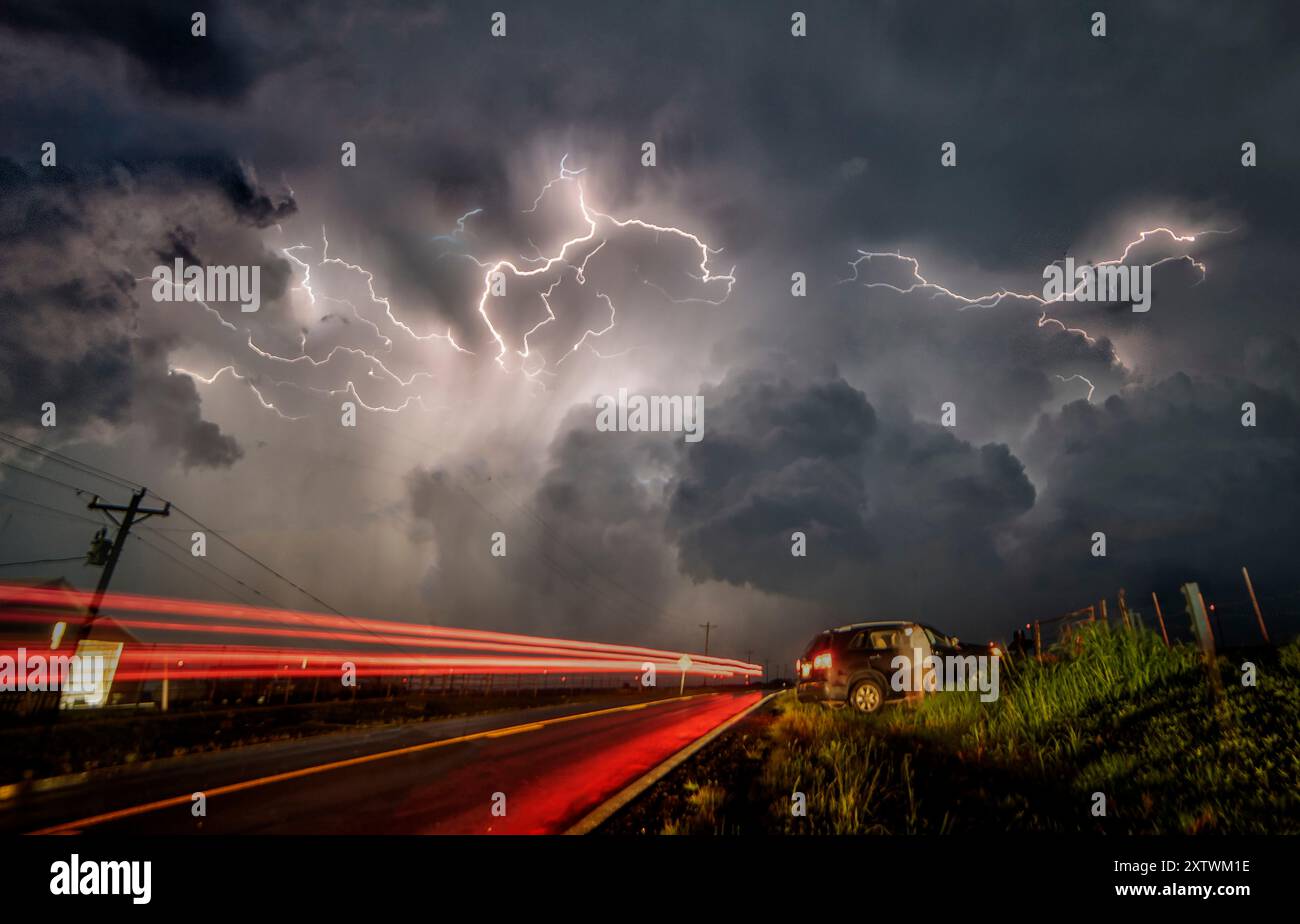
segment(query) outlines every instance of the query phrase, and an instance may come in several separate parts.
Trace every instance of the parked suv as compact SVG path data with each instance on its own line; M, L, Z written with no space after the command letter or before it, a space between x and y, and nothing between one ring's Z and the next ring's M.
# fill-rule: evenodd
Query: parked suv
M906 693L894 691L888 679L895 673L891 663L899 654L912 658L914 649L921 649L922 655L989 654L989 648L973 648L926 625L908 621L880 621L854 624L824 631L811 641L796 664L797 698L801 701L820 701L836 707L848 703L861 712L874 713L888 700L902 699Z

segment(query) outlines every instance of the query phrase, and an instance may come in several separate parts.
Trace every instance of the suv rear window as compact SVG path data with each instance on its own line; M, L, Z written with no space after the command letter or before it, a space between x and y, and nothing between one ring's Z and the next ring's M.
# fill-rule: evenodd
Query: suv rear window
M850 648L860 650L886 651L904 648L905 636L901 626L862 630L856 634L850 644Z
M803 660L811 660L813 656L829 647L829 632L823 632L813 638L806 648L803 654Z

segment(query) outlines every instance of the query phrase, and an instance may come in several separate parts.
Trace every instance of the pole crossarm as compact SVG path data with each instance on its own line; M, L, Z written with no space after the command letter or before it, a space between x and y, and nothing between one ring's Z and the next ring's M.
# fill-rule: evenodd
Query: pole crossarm
M163 508L150 508L140 506L148 491L143 486L134 492L129 503L125 505L102 503L98 495L94 495L87 508L102 511L117 527L116 535L109 551L96 589L77 637L78 644L88 637L101 605L127 537L132 526L152 516L170 516L171 502L166 502ZM113 513L121 513L121 521L114 517Z

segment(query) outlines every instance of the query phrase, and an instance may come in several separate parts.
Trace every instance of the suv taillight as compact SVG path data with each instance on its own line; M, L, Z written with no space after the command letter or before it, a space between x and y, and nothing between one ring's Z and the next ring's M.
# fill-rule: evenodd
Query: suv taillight
M829 670L832 665L832 656L830 651L825 651L814 656L812 664L813 668L817 670Z

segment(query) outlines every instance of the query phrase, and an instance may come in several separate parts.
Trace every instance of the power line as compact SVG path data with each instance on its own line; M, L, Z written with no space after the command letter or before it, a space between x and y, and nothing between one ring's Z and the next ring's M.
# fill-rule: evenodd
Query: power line
M567 542L559 538L555 531L531 508L519 502L502 490L502 495L514 506L534 520L551 541L565 549L590 576L595 576L616 589L645 613L661 618L667 614L644 601L620 583L591 565ZM75 470L126 486L141 488L139 484L92 465L22 439L14 435L0 431L0 437L28 450L60 462ZM324 607L338 614L342 613L240 548L217 531L206 526L177 506L178 512L182 512L203 529L212 533L235 550ZM571 575L552 558L539 550L539 556L559 575L580 590L598 594L605 603L611 603L586 577L580 580ZM93 493L86 489L1 461L1 464L80 493ZM473 503L499 523L504 522L462 485L454 482L456 489L467 496ZM426 444L380 424L380 428L425 448L431 448ZM319 453L349 465L360 467L368 467L352 460L345 460Z
M3 492L0 492L0 497L15 502L28 505L68 518L74 519L94 525L99 525L100 521L83 515L63 510Z
M74 491L78 494L90 494L94 492L88 490L58 479L28 469L0 459L0 465L28 475Z
M189 519L202 530L212 535L238 553L261 567L321 606L340 616L347 616L347 614L327 603L317 596L271 567L237 545L232 541L204 524L193 515L173 502L172 506L174 510Z
M106 539L106 530L101 528L92 542L88 561L102 566L100 577L77 635L78 643L88 638L103 601L127 538L133 525L155 516L170 516L170 503L165 504L163 508L146 508L141 505L148 492L142 487L132 493L128 504L122 505L101 502L97 493L92 499L88 507L102 512L118 527L111 543ZM123 518L119 521L114 517L113 513L120 513Z
M227 578L246 590L281 609L287 609L283 604L244 581L226 571L210 561L207 557L203 556L201 560L203 564ZM163 530L156 527L143 527L150 532L157 534L159 538L182 553L186 551L184 546L162 534ZM245 600L252 605L260 605L251 600Z
M200 578L227 593L234 593L238 596L242 596L237 592L225 587L212 578L183 560L178 559L152 543L146 540L143 535L137 534L133 536L153 551L183 568L195 574ZM252 605L258 605L253 601L243 598L245 603Z
M90 475L133 488L133 508L149 492L144 486L106 471L28 442L10 434L0 431L0 436L4 442L57 461L81 473ZM219 532L201 522L192 514L168 501L167 505L186 517L202 530L211 534L241 555L326 609L353 622L365 631L374 634L374 630L368 628L273 568L240 547ZM0 464L71 490L79 495L96 493L83 487L59 480L0 460ZM150 543L145 542L146 546L225 591L232 592L189 564L170 555ZM215 570L266 600L274 603L273 599L209 562L205 562ZM251 605L258 605L238 592L233 593ZM74 516L58 509L46 507L51 511L67 516ZM13 498L22 502L44 507L34 502ZM167 500L154 494L160 500ZM83 631L89 627L89 620ZM92 610L98 608L92 604ZM143 540L138 534L136 538ZM283 609L283 605L275 604Z
M250 561L258 567L278 578L306 597L313 600L320 606L344 618L353 622L362 629L373 634L373 629L367 629L352 617L335 607L331 606L315 594L296 582L284 576L262 560L253 555L249 552L245 551L228 538L223 535L202 522L191 513L169 502L168 507L174 507L177 512L186 517L202 530L206 533L211 533L212 535ZM0 431L0 437L8 438L8 441L15 441L23 446L21 447L41 455L47 456L85 474L91 474L95 476L111 482L116 482L120 485L124 485L135 486L133 492L142 496L147 493L152 495L152 491L148 491L144 486L112 473L107 470L98 468L93 465L76 460L69 456L63 456L52 450L48 450L33 443L28 443L22 439L10 434ZM8 465L9 468L13 468L31 475L56 484L74 491L78 494L94 494L94 491L87 490L83 487L34 472L0 460L0 464ZM186 569L197 574L215 586L222 586L201 572L182 561L174 558L156 547L145 543L155 551L177 564ZM265 594L235 577L228 574L210 563L206 563L211 567L217 571L222 573L241 586L246 587L263 599L268 600L273 600ZM244 601L257 607L257 604L244 597ZM280 608L284 608L280 604L276 604ZM228 590L225 586L221 589ZM162 501L166 498L158 498ZM160 496L156 494L152 496ZM139 536L135 538L143 538ZM97 522L93 520L90 522Z
M620 606L589 580L592 574L615 588L645 613L662 619L667 614L644 601L620 583L591 565L567 542L559 538L554 529L531 508L502 491L502 495L516 508L534 520L551 542L565 549L587 573L577 578L557 561L546 553L542 544L538 542L538 556L549 568L579 591L596 596L607 606ZM78 472L100 478L119 485L144 490L140 484L95 466L0 431L0 437L18 448L27 450L60 463ZM242 548L216 530L207 526L187 511L173 503L173 508L238 553L326 609L345 618L351 618ZM82 494L93 494L88 489L0 460L0 464ZM499 524L505 525L500 517L448 474L448 481L475 505ZM380 470L361 462L340 458L313 449L314 453L350 466ZM266 600L273 599L210 563L204 562L222 574ZM432 447L381 425L385 430L425 448ZM71 518L76 515L50 508L45 508ZM196 570L169 556L165 556L189 570ZM44 506L19 498L12 499L38 506ZM77 517L90 522L97 522L84 517ZM162 555L162 550L152 547Z
M0 567L10 567L73 561L84 560L84 555L77 555L63 558L50 558L22 561L0 563Z
M199 522L194 516L176 507L177 511L182 513L204 530L211 533L254 562L326 608L340 615L344 615L338 610L325 603L317 597L249 554L215 531ZM74 491L79 495L86 494L94 494L94 492L86 488L29 470L0 459L0 464L18 471ZM64 462L84 474L90 474L123 484L133 484L127 480L84 463L71 464L77 461ZM60 515L96 524L97 520L75 514L12 495L0 494L9 499L41 508ZM21 448L31 448L31 451L44 454L57 455L50 450L46 450L41 447L35 447L30 445ZM7 437L15 440L19 439L0 430L0 437ZM245 587L250 586L235 578L230 578ZM258 591L254 591L267 600L272 599ZM178 562L173 557L173 561L185 567L184 562ZM192 567L187 570L196 571ZM139 490L146 490L141 486Z
M143 491L144 486L107 471L29 442L0 430L0 437L30 451L52 458L74 469ZM217 531L201 522L192 514L177 505L172 504L175 510L185 516L201 529L211 534L234 550L318 604L340 616L347 616L342 612L243 549ZM0 460L1 464L81 493L94 493L84 488L36 473Z
M98 477L122 487L138 489L143 486L66 455L23 439L15 435L0 430L0 439L10 443L18 448L44 456L80 472Z

